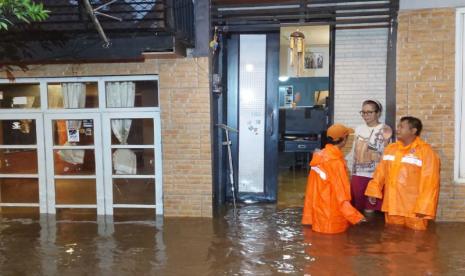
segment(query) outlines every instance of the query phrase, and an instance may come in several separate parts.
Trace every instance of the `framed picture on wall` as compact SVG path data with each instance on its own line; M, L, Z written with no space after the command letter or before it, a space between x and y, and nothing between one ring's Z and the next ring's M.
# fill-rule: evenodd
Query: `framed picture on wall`
M325 106L326 104L326 100L328 96L329 98L329 91L327 90L316 90L314 93L314 105L320 105Z
M305 51L304 62L304 68L307 69L323 69L324 65L324 53L320 52L316 52L308 51L309 50Z

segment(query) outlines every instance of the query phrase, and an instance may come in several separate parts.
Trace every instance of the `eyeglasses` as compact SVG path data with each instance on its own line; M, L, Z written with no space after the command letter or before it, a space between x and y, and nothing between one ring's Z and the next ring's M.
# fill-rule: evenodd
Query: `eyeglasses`
M371 115L377 112L375 111L359 111L359 112L361 116L366 115Z

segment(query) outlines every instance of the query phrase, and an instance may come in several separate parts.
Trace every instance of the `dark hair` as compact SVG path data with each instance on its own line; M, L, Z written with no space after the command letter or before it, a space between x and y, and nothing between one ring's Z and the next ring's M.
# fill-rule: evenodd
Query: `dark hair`
M371 100L366 100L362 103L362 107L363 106L367 104L370 104L371 105L375 108L375 112L377 113L381 113L382 111L382 107L381 103L377 102L379 101Z
M411 116L403 116L405 117L401 117L400 122L407 121L408 124L410 128L416 128L417 130L415 134L416 136L420 136L423 126L421 120L415 117Z
M328 136L327 137L327 143L329 144L336 145L341 143L344 139L345 138L340 138L336 140L335 141L332 137Z

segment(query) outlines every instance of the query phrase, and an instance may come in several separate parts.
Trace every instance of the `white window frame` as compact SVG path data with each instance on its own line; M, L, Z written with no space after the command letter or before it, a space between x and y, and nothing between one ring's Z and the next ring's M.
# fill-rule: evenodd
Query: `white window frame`
M47 191L48 213L55 214L57 209L64 208L80 208L97 209L97 215L104 215L104 199L103 176L102 150L103 144L101 139L101 135L94 135L94 141L93 145L83 146L55 146L53 138L53 121L58 120L72 120L91 119L93 120L94 132L100 134L101 130L100 117L99 113L90 113L86 114L80 113L66 113L57 113L45 114L45 132L44 130L46 145L47 179ZM94 150L95 162L95 174L91 175L77 175L73 174L67 175L55 175L54 149L89 149ZM96 204L57 204L55 201L56 190L55 181L58 179L95 179L96 191Z
M454 163L454 181L457 183L461 183L465 184L465 94L465 85L464 87L465 79L464 75L465 71L465 52L465 8L458 8L456 11L456 30L455 47L456 51L455 62L455 145L454 156L455 154Z
M105 202L106 214L111 215L113 214L114 208L144 208L155 209L157 215L163 215L163 202L162 175L161 140L161 128L156 126L160 126L160 112L136 112L138 111L129 113L113 112L104 113L102 122L103 128L103 143L110 146L104 147L104 159L105 164L112 164L112 148L135 148L154 149L154 154L155 170L152 175L119 175L113 176L112 172L113 168L112 166L105 167ZM111 122L112 119L153 119L154 127L154 145L111 145L111 133L112 135ZM142 179L153 178L155 183L155 204L151 205L143 204L113 204L113 178L125 178Z
M0 174L0 178L37 178L38 182L39 199L39 203L0 203L0 206L9 207L7 206L22 207L39 207L40 213L47 213L47 197L46 199L47 191L46 181L45 164L46 159L45 156L44 140L40 138L43 137L43 117L38 113L17 113L15 114L2 114L0 120L12 120L31 119L35 121L36 127L36 145L0 145L0 149L16 148L35 149L37 153L38 169L37 174Z
M47 127L44 123L49 124L43 120L52 118L63 119L74 117L84 118L86 113L90 117L97 116L100 122L112 114L117 114L131 118L137 118L137 116L146 116L154 119L154 142L156 169L155 174L156 196L156 205L145 206L145 208L156 208L156 215L163 215L163 188L161 134L160 103L159 76L155 75L125 75L123 76L100 76L78 77L57 77L35 78L18 78L13 82L7 79L0 79L0 84L25 83L32 83L39 84L40 88L40 108L18 109L19 108L5 109L0 109L0 119L30 117L37 118L36 122L37 126L37 141L39 164L39 191L40 213L55 213L54 205L50 205L50 199L46 199L46 195L51 196L49 189L52 181L47 181L54 175L46 171L54 168L49 164L45 167L46 161L49 162L49 158L45 157L47 152L51 150L50 145L45 146L46 136L45 131ZM106 108L106 99L105 82L110 81L157 81L157 97L158 107L111 108ZM67 109L63 108L48 108L48 94L47 87L48 83L62 83L65 82L96 82L98 86L98 108ZM107 212L109 206L107 202L100 206L97 198L97 204L98 216ZM112 187L112 182L111 185L105 182L108 176L102 175L101 183L103 188ZM96 170L105 171L105 169L99 164L96 155ZM102 134L100 140L104 143L105 136L104 129L99 130ZM102 146L99 151L101 156L107 150ZM99 183L96 183L97 193L100 194L99 187ZM105 190L103 192L106 196L109 192ZM108 157L104 156L102 162ZM95 151L97 156L97 145ZM38 152L40 147L41 153Z

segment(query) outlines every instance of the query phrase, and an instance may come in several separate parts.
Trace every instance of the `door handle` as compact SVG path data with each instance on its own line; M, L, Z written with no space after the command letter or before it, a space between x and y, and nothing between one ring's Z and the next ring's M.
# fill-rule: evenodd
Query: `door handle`
M271 127L270 136L273 136L274 134L274 111L272 111L271 114L271 120L270 118L271 122Z

